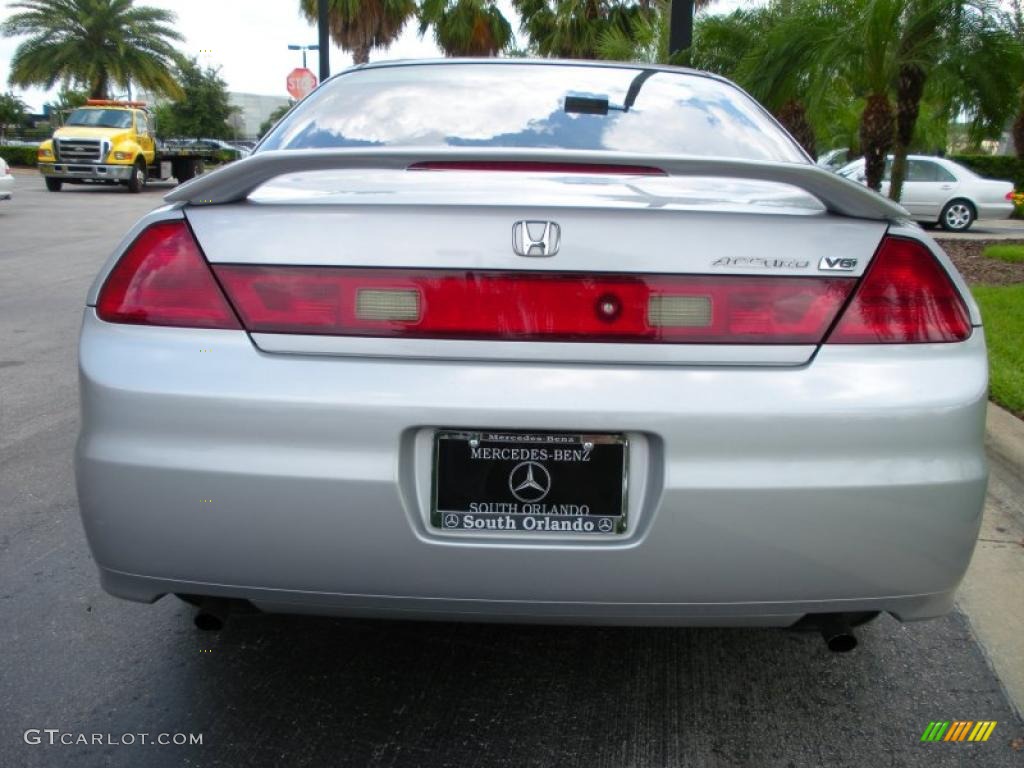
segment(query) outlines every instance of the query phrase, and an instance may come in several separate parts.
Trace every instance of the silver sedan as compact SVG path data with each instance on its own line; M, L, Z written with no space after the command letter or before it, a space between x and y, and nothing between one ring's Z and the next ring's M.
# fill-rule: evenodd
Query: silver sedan
M945 158L926 156L910 155L900 202L915 221L928 225L937 224L946 230L956 232L967 231L977 218L996 219L1010 218L1014 210L1013 196L1014 186L1012 182L982 178L966 167ZM862 157L841 168L838 173L861 183L865 183L864 162ZM889 180L892 158L887 161L880 192L884 195L889 195Z
M837 650L853 646L849 627L885 610L906 621L947 613L975 545L987 479L983 445L988 367L979 311L948 258L894 203L815 165L768 113L732 84L715 76L661 66L511 60L382 63L347 71L326 82L276 126L252 156L182 185L131 230L100 272L86 302L80 345L82 423L75 464L82 517L103 584L114 595L147 603L172 593L201 605L196 622L212 628L234 607L358 616L657 625L821 626Z

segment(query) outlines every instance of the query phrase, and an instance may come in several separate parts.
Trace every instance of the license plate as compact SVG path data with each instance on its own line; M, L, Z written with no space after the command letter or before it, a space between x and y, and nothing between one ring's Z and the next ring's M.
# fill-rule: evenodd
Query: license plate
M623 534L626 528L627 439L624 435L466 431L437 431L435 438L433 502L431 516L432 526L446 530L491 533L506 531L542 534Z

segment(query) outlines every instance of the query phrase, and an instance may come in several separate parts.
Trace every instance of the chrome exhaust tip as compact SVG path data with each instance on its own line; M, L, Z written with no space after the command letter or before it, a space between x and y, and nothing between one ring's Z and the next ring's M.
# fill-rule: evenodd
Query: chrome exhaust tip
M855 649L858 644L857 639L848 623L841 617L837 615L822 615L820 619L820 631L827 648L831 651L837 653L846 653Z
M230 610L230 605L228 600L221 598L205 598L201 603L199 608L194 617L194 623L197 628L204 631L219 631L224 627Z

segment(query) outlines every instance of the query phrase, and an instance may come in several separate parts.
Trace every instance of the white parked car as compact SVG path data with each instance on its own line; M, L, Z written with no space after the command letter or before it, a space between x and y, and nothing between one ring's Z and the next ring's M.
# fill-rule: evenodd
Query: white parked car
M0 157L0 200L10 200L13 194L14 182L14 177L10 174L8 166L4 159Z
M1014 210L1012 199L1014 184L1009 181L985 179L960 164L941 157L910 155L908 159L908 167L900 202L916 221L926 224L938 224L948 231L967 231L977 218L1008 218ZM864 160L861 158L846 165L837 172L843 176L865 184ZM892 160L891 155L887 161L885 175L880 192L884 195L889 195L889 177Z
M848 148L844 147L831 150L821 155L817 159L816 164L833 172L837 172L848 164L850 152Z

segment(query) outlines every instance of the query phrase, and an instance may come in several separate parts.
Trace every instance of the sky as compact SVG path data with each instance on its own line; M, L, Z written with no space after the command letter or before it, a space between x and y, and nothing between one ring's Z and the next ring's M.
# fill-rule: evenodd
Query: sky
M287 74L302 63L301 52L287 50L288 44L316 44L316 28L299 14L299 0L139 0L138 4L157 6L174 12L177 17L176 27L185 38L180 51L198 59L201 64L220 68L220 73L231 91L275 95L287 98L285 83ZM429 30L421 39L416 22L410 22L398 40L389 49L372 51L371 60L432 57L441 56ZM7 90L11 58L20 41L16 38L0 38L0 89ZM33 111L38 111L56 93L33 88L24 90L13 88ZM331 47L331 73L351 65L350 53ZM511 22L520 42L522 38L510 0L498 0L499 7ZM713 12L727 12L737 6L750 3L743 0L717 0ZM317 52L309 52L307 66L315 73L318 69ZM0 0L0 21L14 13L4 0Z

